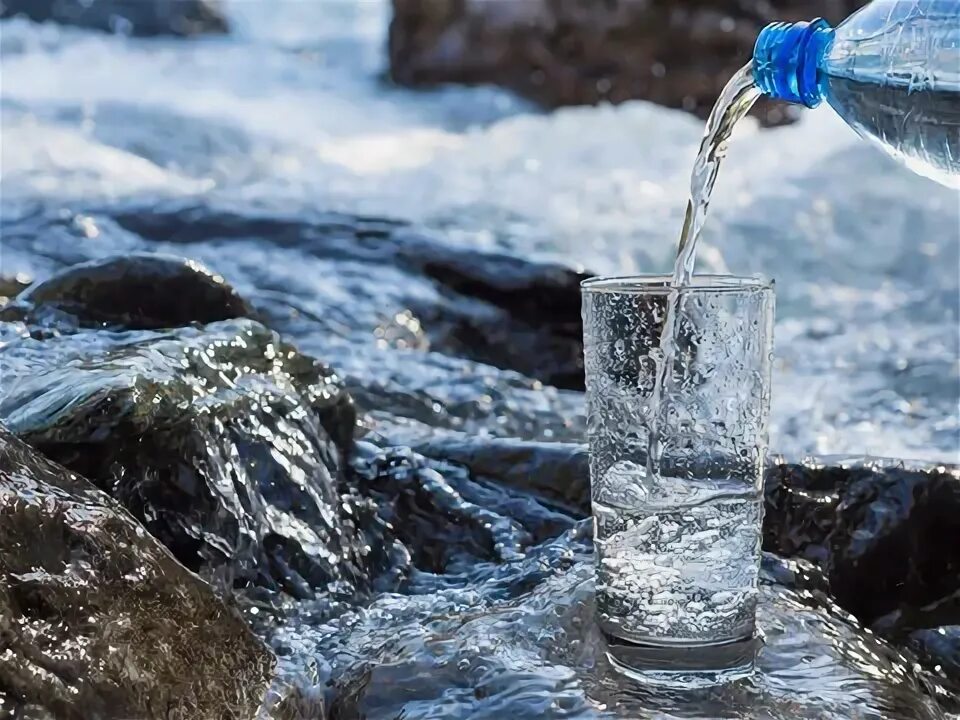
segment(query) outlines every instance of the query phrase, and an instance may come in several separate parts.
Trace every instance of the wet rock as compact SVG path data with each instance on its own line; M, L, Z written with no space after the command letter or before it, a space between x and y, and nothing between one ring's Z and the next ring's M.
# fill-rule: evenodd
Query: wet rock
M0 645L0 715L7 717L53 717L64 720L102 720L126 718L245 719L255 716L272 677L273 656L251 632L238 613L219 600L208 586L184 568L122 508L86 480L45 459L0 426Z
M835 594L842 603L866 622L895 607L923 606L960 590L960 545L956 541L960 534L960 474L944 471L910 472L893 468L880 472L873 467L852 474L838 511L838 523L831 537L831 559L829 570ZM953 621L960 622L959 614Z
M10 277L0 276L0 310L12 300L12 299L29 286L29 283L25 281L25 278L16 276Z
M821 567L839 604L868 625L882 619L875 627L891 637L916 628L960 623L960 548L954 540L960 536L960 470L943 467L909 468L864 458L836 463L774 464L766 472L764 548L785 557L803 558ZM589 514L590 492L586 447L575 444L526 442L459 435L439 435L415 444L418 453L465 465L475 475L549 499L579 515Z
M925 661L927 666L932 668L944 678L952 680L957 692L960 693L960 625L951 625L930 629L917 630L910 634L909 640L910 647L920 655Z
M765 547L783 554L804 557L820 564L826 571L837 601L867 624L895 611L910 612L960 591L960 545L955 541L960 535L960 474L947 468L909 469L867 461L857 464L826 466L780 465L769 474L766 489ZM960 613L950 618L943 611L939 623L960 621Z
M757 681L736 691L688 698L645 692L611 674L591 628L592 580L588 527L589 484L584 446L544 441L582 439L582 394L550 388L515 371L561 378L579 350L578 273L503 255L459 248L397 222L337 215L279 216L179 205L148 212L127 207L82 215L103 243L198 256L232 279L272 331L248 315L198 322L189 304L169 310L139 304L121 282L116 304L51 277L47 297L25 293L14 305L20 316L0 326L0 418L38 449L90 478L120 501L185 564L251 606L251 619L279 657L282 677L293 689L282 697L283 716L397 717L427 716L438 703L463 717L595 716L600 703L623 718L659 712L676 716L819 718L854 716L854 701L867 717L932 718L949 705L951 678L916 663L906 644L927 664L911 631L955 624L951 527L949 471L876 465L787 465L769 470L765 546L798 561L766 560L761 623L771 638ZM38 275L99 253L99 245L73 241L77 217L41 212L4 225L5 249L37 260ZM557 308L541 322L539 346L520 343L534 330L537 292ZM488 337L500 342L498 368L468 360L499 354L481 346ZM236 294L228 289L210 308L224 315ZM357 422L351 394L362 404L361 442L352 441ZM849 610L861 613L886 640L866 632ZM333 361L336 373L304 353ZM207 275L189 280L206 292ZM858 582L879 597L860 597Z
M872 623L872 628L886 636L902 638L916 628L935 628L939 626L946 626L954 624L960 616L960 589L927 605L919 606L901 605L891 612L880 617Z
M927 670L938 677L943 686L938 698L944 709L949 712L960 713L960 628L957 624L960 613L960 589L953 593L927 605L919 607L902 604L895 610L874 621L871 626L873 631L912 651Z
M490 478L509 487L529 492L558 504L576 514L585 515L590 511L590 499L588 453L585 446L571 443L528 442L504 439L476 439L467 437L435 438L415 446L416 450L424 455L464 465L476 476Z
M810 560L827 573L821 578L808 578L803 585L834 596L842 607L890 638L900 638L915 628L954 625L960 618L960 578L957 561L957 545L949 539L960 536L958 470L946 468L909 468L864 458L835 464L776 464L767 469L764 548L782 555ZM417 451L430 457L466 466L474 477L488 477L502 485L545 498L579 517L589 513L589 473L585 446L573 444L543 443L441 434L415 444Z
M457 490L452 477L457 471L442 473L406 448L378 452L372 448L366 452L373 454L364 464L358 464L358 472L362 478L365 491L389 497L389 501L379 503L387 523L397 531L400 539L414 551L413 562L419 569L438 574L465 572L479 561L499 561L518 557L531 539L517 525L489 508L471 502Z
M588 520L525 555L464 583L436 584L432 593L383 596L362 612L346 614L326 624L312 624L308 607L275 629L272 638L278 646L297 647L328 659L318 684L326 688L334 717L396 718L430 718L441 706L446 716L461 718L594 718L681 717L798 719L821 720L856 716L924 720L941 717L936 701L925 693L930 679L891 646L860 628L855 621L825 598L789 581L800 573L794 563L764 556L759 621L767 636L755 675L749 680L713 688L679 691L641 685L613 671L604 654L605 647L593 621L594 589Z
M779 554L790 557L801 557L824 566L829 560L829 544L827 539L836 523L836 512L840 502L841 491L849 476L849 470L832 466L816 468L808 465L780 463L767 472L765 486L764 545Z
M49 21L89 29L140 36L170 35L187 36L205 33L225 33L228 29L227 21L220 8L218 0L0 0L0 18L24 16L35 22Z
M764 548L784 556L808 559L824 570L824 579L806 584L835 597L841 606L885 636L900 640L913 629L955 625L960 619L960 568L957 545L951 538L960 537L960 473L949 468L908 468L865 459L835 464L775 464L767 470ZM571 444L535 443L454 435L435 437L415 445L419 453L465 465L476 477L489 477L506 486L532 492L582 516L589 512L589 473L584 446Z
M469 561L429 565L420 558L401 595L385 595L363 610L316 621L311 605L303 605L264 631L286 667L295 669L305 653L323 659L311 693L324 693L333 716L378 718L427 717L440 703L451 717L637 717L659 713L671 717L826 719L853 716L923 719L942 718L941 706L950 707L950 680L869 631L831 599L828 582L813 564L764 555L759 620L766 637L756 674L747 682L700 691L651 690L612 671L605 658L603 642L593 624L593 576L588 520L520 552L499 556L470 542L494 535L506 512L486 519L491 528L475 533L468 530L480 517L476 508L491 509L491 501L462 503L485 484L477 469L485 468L486 477L508 478L505 442L495 440L489 457L484 457L484 440L449 439L419 448L436 456L453 456L471 465L468 475L447 460L429 461L394 449L357 459L376 468L390 508L405 508L398 520L405 543L415 554L420 547ZM497 483L502 494L523 498L525 490ZM529 529L527 514L509 515L520 528ZM535 444L526 451L537 458Z
M365 587L382 542L364 551L356 524L365 517L362 498L347 504L351 511L341 509L343 468L351 448L355 416L352 401L333 371L300 353L254 320L241 319L164 331L79 331L48 335L0 347L0 365L6 378L0 391L0 417L12 431L51 458L88 477L124 505L189 568L226 588L253 584L282 589L296 596L310 596L317 587L349 594Z
M585 3L574 0L433 0L393 0L394 13L389 32L390 75L401 84L420 86L442 83L493 83L509 87L549 107L644 99L706 116L726 81L749 59L758 31L767 23L784 20L807 20L821 15L837 23L863 4L863 0L825 0L771 3L758 0L683 0L679 2L650 2L646 0L614 0L602 3ZM761 104L759 111L764 122L776 124L787 118L784 108Z
M483 563L500 563L521 558L533 544L548 541L573 526L574 518L552 503L543 501L540 497L502 487L455 461L431 459L406 448L379 449L365 443L361 447L361 456L354 466L364 492L376 499L382 518L412 555L412 563L418 570L452 579L457 576L469 576ZM415 587L420 581L414 579L410 582Z
M331 334L360 336L397 349L431 350L516 371L556 387L583 389L579 283L586 275L558 265L534 262L506 254L458 248L398 221L330 214L309 217L257 216L202 206L174 205L164 208L114 210L108 217L95 213L62 216L39 213L4 225L5 242L26 253L41 252L64 267L86 259L76 248L84 239L77 226L94 230L107 244L111 235L128 242L132 234L149 246L161 244L165 251L194 252L203 247L215 248L216 267L231 267L221 248L255 242L306 255L311 266L321 265L339 281L304 288L305 299L297 296L297 278L290 287L256 286L256 270L243 263L236 275L255 274L249 297L267 314L272 325L294 336L321 321ZM143 283L164 281L172 292L182 272L189 300L179 304L165 292L153 302L166 303L157 322L144 327L160 327L249 315L249 309L220 278L196 263L197 277L190 277L192 264L168 258L169 267L139 254L126 261L111 259L90 261L90 269L69 268L51 281L55 289L76 271L81 279L117 269L116 285L99 290L104 302L70 289L71 312L116 318L109 299L115 292L123 301L121 307L139 311L135 292ZM350 312L344 312L344 300L351 302ZM92 301L97 312L84 308ZM83 292L95 292L85 283Z
M452 314L445 308L423 308L421 312L438 348L447 353L513 370L560 388L583 389L582 323L580 317L580 282L588 276L557 265L540 264L505 255L467 251L446 251L409 256L426 276L438 282L457 312Z
M105 252L160 252L194 257L232 281L265 323L296 343L300 349L333 365L359 407L375 422L396 421L421 424L431 432L440 428L526 438L574 440L582 437L582 395L552 387L552 381L582 384L578 272L505 254L471 251L398 221L327 213L277 214L254 209L177 203L146 207L124 203L109 210L68 211L46 207L2 223L5 252L30 261L20 267L43 279L76 263L100 259ZM521 286L528 282L555 306L570 308L561 318L545 313L543 319L514 305L532 308L532 296L522 297ZM479 278L467 289L458 278L456 289L445 283L442 268L463 266ZM469 325L475 341L468 344L451 336L451 330ZM481 364L468 359L475 355L497 365Z
M107 325L133 329L151 329L182 326L194 323L204 323L253 315L251 308L222 277L210 271L199 263L179 257L141 254L105 258L76 265L28 288L16 298L20 304L30 306L35 315L50 310L57 310L77 318L83 325Z

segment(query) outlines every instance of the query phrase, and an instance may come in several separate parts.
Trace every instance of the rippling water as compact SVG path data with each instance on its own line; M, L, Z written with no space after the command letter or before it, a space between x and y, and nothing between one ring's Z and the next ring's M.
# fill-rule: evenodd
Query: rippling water
M246 616L281 658L279 717L314 716L385 718L589 717L940 718L938 682L834 605L809 566L766 556L760 618L767 640L756 679L735 686L683 696L637 687L609 673L592 622L593 580L575 445L583 439L582 397L465 349L479 332L510 320L497 301L440 281L423 257L442 258L448 275L475 250L507 277L514 256L603 273L669 270L692 162L703 125L688 115L641 103L540 113L505 92L484 88L417 93L389 87L382 80L387 3L233 1L227 4L237 35L199 40L135 40L15 21L2 24L3 234L0 275L40 280L73 263L133 252L169 253L202 261L236 287L258 317L172 330L79 327L58 313L0 323L0 420L63 462L101 480L121 467L151 480L159 462L184 450L216 499L184 519L168 512L164 496L130 496L178 558L222 588L238 587ZM748 125L734 139L700 248L700 269L773 275L779 295L771 448L784 453L870 453L932 461L960 461L960 294L957 196L895 167L823 110L788 128L763 133ZM352 457L340 459L311 413L341 380L358 404L363 439ZM129 423L154 438L148 444L113 447L103 439ZM85 458L70 447L87 422L104 417L103 430L83 440L104 450ZM310 502L291 503L277 488L307 476ZM485 442L483 453L450 459L450 445L473 438ZM320 371L297 355L284 367L276 354L295 347L333 367ZM167 413L189 407L192 426L168 425ZM138 409L143 389L156 391L158 408Z
M703 123L686 115L642 103L539 114L504 92L484 88L415 93L384 86L382 45L388 9L383 2L273 3L239 0L228 5L238 36L194 41L127 40L78 31L8 22L3 25L4 217L12 217L39 202L55 205L189 196L298 213L321 207L413 219L442 231L449 242L555 258L599 273L668 270L674 231L682 219L685 185ZM700 269L772 275L779 284L773 445L786 452L860 452L955 461L958 453L958 227L960 211L954 194L895 167L824 110L806 114L800 125L767 134L746 126L734 139L704 238ZM282 286L296 273L291 293L306 303L322 267L306 264L295 247L260 262L256 246L225 258L213 248L196 248L236 284ZM50 265L8 248L4 271L42 275ZM127 249L122 241L75 250L77 257Z

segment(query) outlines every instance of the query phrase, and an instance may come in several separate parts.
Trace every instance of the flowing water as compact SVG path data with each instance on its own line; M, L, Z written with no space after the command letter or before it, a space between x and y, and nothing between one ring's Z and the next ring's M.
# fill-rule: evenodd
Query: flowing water
M600 510L597 527L598 572L603 588L609 593L610 606L599 609L614 635L640 641L655 637L710 642L740 638L751 633L757 570L753 559L759 548L760 503L749 479L731 480L736 487L730 498L678 505L666 513L642 507ZM660 476L665 439L662 435L664 405L670 402L668 380L679 357L677 327L681 288L692 282L698 240L704 224L713 190L734 129L760 96L753 81L752 64L748 63L729 80L709 115L691 176L690 193L680 239L660 342L648 439L646 476L648 483L670 485L675 481Z
M688 285L694 270L697 243L705 221L714 186L723 160L726 155L730 138L737 124L750 110L761 93L753 81L752 63L748 63L735 74L724 88L709 116L690 179L690 197L687 204L683 226L680 237L673 281L674 286Z
M187 256L226 278L255 309L257 317L208 322L195 313L179 327L106 329L58 311L0 322L0 422L129 502L187 566L221 588L232 583L244 617L278 657L277 688L288 696L277 717L456 718L717 718L939 720L948 699L905 652L865 629L826 595L809 563L764 555L757 598L758 623L767 637L755 675L747 682L695 692L655 690L612 673L593 621L596 600L583 439L583 395L537 373L528 352L471 356L477 347L521 347L549 321L557 347L578 330L576 274L544 304L540 294L559 285L549 260L600 273L669 270L675 253L662 228L681 224L676 199L684 196L703 123L682 113L643 103L542 113L507 93L483 87L411 93L382 83L388 2L288 2L237 0L224 3L237 31L226 38L140 39L13 21L1 24L3 137L0 270L5 294L82 262L141 252ZM791 276L782 289L771 447L790 454L884 452L936 462L957 457L957 221L956 197L888 163L825 112L785 129L760 133L748 123L752 151L730 157L698 255L702 268ZM340 462L317 418L322 407L324 424L361 438L351 459ZM341 385L360 413L336 420ZM872 518L860 494L843 507ZM73 599L90 590L80 583L59 587ZM798 544L811 526L797 521Z
M677 238L665 230L682 226L692 163L703 136L702 120L645 102L541 113L506 92L484 87L408 92L382 83L389 1L341 0L319 3L237 0L225 4L235 31L229 36L181 41L126 39L49 25L4 21L0 45L4 69L0 117L4 130L2 212L5 221L67 207L88 218L69 230L68 254L47 243L31 252L5 234L2 273L43 278L61 265L128 249L185 250L159 235L148 246L97 219L91 210L132 203L150 207L178 198L289 218L325 209L411 220L434 231L449 245L554 260L599 274L673 271ZM956 361L960 345L956 229L960 221L955 194L897 167L827 111L804 113L801 123L764 133L749 118L740 123L744 152L730 153L714 196L709 223L696 244L700 271L791 278L778 289L777 362L774 373L771 446L784 453L869 453L954 462L960 453ZM196 242L189 250L247 293L297 305L303 328L296 339L318 353L321 335L309 332L306 312L321 320L329 339L374 338L365 329L386 325L432 291L420 284L403 289L396 276L378 268L366 271L381 292L346 290L321 282L330 266L292 245L266 252L255 236L233 241L232 253ZM411 353L383 372L384 387L415 364L436 365L431 354ZM373 364L363 354L343 352L342 372L370 373ZM354 318L335 318L325 307L350 301Z
M748 63L735 74L724 88L709 115L691 175L690 192L678 246L671 286L677 288L690 284L694 271L697 243L703 228L715 183L733 131L739 121L746 116L760 94L753 81L752 63ZM648 471L652 476L657 472L661 456L662 440L659 429L659 418L666 378L677 356L676 337L676 319L679 294L675 291L669 295L667 313L660 340L661 359L658 363L652 405L655 409L649 435Z

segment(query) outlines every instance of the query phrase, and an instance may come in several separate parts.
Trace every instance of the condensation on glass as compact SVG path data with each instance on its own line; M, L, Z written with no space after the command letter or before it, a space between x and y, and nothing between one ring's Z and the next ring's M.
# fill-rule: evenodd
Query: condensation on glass
M773 285L761 279L698 275L689 286L672 287L668 277L595 278L582 283L590 467L597 576L597 619L608 639L612 659L624 669L667 678L714 681L752 669L763 505L761 487L767 442L774 305Z

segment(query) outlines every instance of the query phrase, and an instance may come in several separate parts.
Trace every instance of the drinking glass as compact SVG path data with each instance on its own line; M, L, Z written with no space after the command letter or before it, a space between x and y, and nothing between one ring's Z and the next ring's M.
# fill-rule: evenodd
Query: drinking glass
M607 641L609 658L620 670L652 681L713 683L740 677L752 671L756 648L755 619L763 505L762 480L767 443L774 306L773 284L763 279L698 274L688 286L672 287L670 276L595 278L581 284L592 507L595 529L597 621Z

